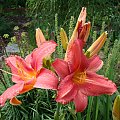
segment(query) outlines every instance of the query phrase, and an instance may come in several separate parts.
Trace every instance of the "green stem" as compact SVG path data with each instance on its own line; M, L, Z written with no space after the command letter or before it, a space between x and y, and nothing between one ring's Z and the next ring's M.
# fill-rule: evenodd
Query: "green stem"
M1 81L3 84L5 88L6 90L7 88L7 86L5 81L3 80L5 79L3 74L1 70L0 72L2 76L1 77Z
M97 120L98 116L98 111L99 106L98 102L99 104L98 100L99 100L97 96L96 99L96 105L95 116L95 120Z
M50 109L52 109L50 102L48 90L46 90L47 101L49 105Z
M81 113L79 111L77 114L77 120L82 120Z
M107 104L106 108L107 106L106 111L106 120L110 120L109 117L110 104L110 96L107 95L106 98L107 96Z
M89 97L89 103L88 107L87 112L86 120L91 120L90 117L92 105L93 101L93 97Z
M120 95L119 91L117 89L116 94L116 95Z
M59 120L59 116L60 114L59 113L61 104L59 103L57 103L57 107L56 111L54 115L54 120Z

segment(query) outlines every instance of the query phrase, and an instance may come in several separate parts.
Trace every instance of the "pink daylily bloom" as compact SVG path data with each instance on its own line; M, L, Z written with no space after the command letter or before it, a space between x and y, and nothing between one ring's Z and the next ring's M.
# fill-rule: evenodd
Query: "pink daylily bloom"
M17 95L22 94L34 88L52 89L55 90L57 89L58 80L55 74L51 71L45 68L43 68L42 64L43 58L50 55L55 51L56 43L52 41L48 42L45 42L38 47L40 48L36 48L31 54L27 56L25 60L22 58L18 56L11 56L6 59L6 62L11 69L12 73L12 80L15 84L11 87L6 90L0 97L0 105L3 107L7 99L10 99L10 103L14 105L16 105L21 104L21 100L20 102L16 97Z
M82 50L83 45L82 40L76 39L78 40L75 40L66 54L66 58L65 60L57 59L54 61L52 65L56 72L60 77L61 78L57 93L56 101L62 103L62 104L66 104L71 101L72 101L75 103L76 111L79 112L83 112L87 105L87 96L98 96L104 94L112 95L117 89L116 90L116 85L111 81L104 77L104 76L96 74L97 71L102 68L103 63L101 59L96 55L90 58L87 58L84 54Z

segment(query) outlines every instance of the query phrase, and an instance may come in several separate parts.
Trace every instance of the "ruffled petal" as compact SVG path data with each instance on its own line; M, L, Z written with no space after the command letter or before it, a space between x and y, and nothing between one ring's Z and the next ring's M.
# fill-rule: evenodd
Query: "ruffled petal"
M75 97L73 101L74 101L76 110L76 112L80 112L84 111L87 106L87 96L81 93L80 90L79 90Z
M95 73L91 72L87 72L87 76L85 84L82 85L81 90L82 93L88 96L96 96L104 94L112 95L117 89L116 86L112 81L108 80L108 78L106 78L100 75L98 75Z
M68 75L70 73L69 70L67 62L61 59L56 59L52 64L52 65L56 72L62 79Z
M0 97L0 105L3 106L4 106L5 103L7 99L11 99L18 95L19 95L19 94L22 90L24 86L24 83L18 83L14 85L6 90Z
M55 74L51 71L47 69L43 68L40 70L39 76L38 74L36 82L34 85L35 88L51 89L56 90L57 89L58 81L58 80Z
M57 93L56 101L62 103L62 104L66 104L71 101L72 101L77 92L77 87L72 81L72 75L68 75L68 76L64 78L66 79L62 79L59 85Z
M33 68L37 71L41 69L42 68L42 64L43 58L44 58L50 55L55 51L56 43L53 41L49 41L48 43L47 41L43 43L38 47L40 48L35 49L31 55L32 56L32 60L31 64Z
M13 75L12 76L12 81L16 83L23 81L34 74L34 70L28 65L30 64L27 64L25 60L18 56L11 56L7 58L6 57L6 62L9 67L10 67Z
M102 68L103 64L103 61L99 58L100 57L96 55L89 60L89 65L87 69L87 71L97 72L98 71Z

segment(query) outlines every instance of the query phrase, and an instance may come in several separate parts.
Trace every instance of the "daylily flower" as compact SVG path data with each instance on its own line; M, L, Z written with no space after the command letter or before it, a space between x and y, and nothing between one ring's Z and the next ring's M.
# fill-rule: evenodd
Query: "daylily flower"
M42 64L43 58L50 55L55 51L56 43L52 41L48 42L44 42L43 44L39 45L39 48L37 48L29 55L24 59L18 56L11 56L6 59L6 62L11 69L12 73L12 80L15 84L11 87L6 90L0 97L0 105L3 107L7 99L10 99L10 103L14 105L16 105L21 104L21 100L20 102L16 97L17 95L22 94L34 88L52 89L55 90L57 89L58 80L55 74L51 71L45 68L43 68Z
M78 39L76 40L75 40L66 54L66 59L64 60L60 59L56 59L53 63L52 65L58 75L59 75L60 79L60 83L58 87L56 101L62 103L62 104L66 104L71 101L72 101L75 103L76 111L79 112L83 112L87 105L87 96L98 96L104 94L112 95L117 89L116 90L116 85L111 81L104 77L104 76L96 74L97 71L101 68L103 64L102 60L96 55L90 58L87 58L84 54L82 50L83 45L83 41Z
M115 99L113 106L112 117L113 115L113 120L120 120L120 95L118 95Z

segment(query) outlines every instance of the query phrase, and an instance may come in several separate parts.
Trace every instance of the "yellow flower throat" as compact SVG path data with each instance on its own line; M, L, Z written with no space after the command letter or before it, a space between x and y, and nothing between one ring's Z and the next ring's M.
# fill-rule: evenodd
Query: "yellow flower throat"
M86 79L86 72L81 72L77 71L73 76L73 82L77 84L81 84L85 83Z

